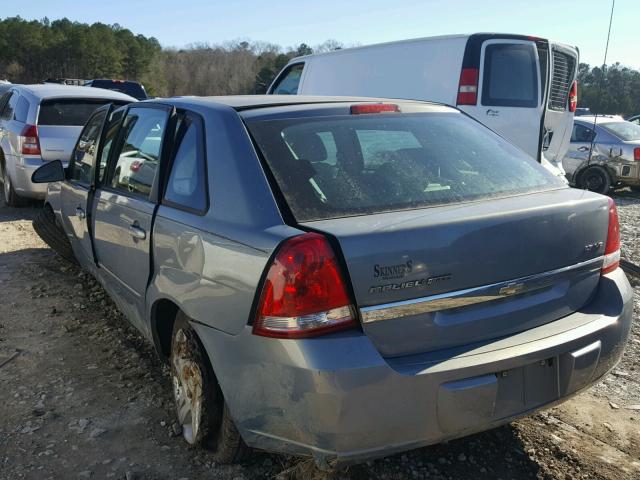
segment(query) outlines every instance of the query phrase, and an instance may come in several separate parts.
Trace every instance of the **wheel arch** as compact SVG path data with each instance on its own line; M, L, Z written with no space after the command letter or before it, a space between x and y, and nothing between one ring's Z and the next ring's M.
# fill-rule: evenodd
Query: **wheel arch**
M157 298L151 306L150 313L150 326L153 343L157 353L163 360L168 361L171 351L171 344L173 328L177 315L182 310L179 306L173 299L165 298Z

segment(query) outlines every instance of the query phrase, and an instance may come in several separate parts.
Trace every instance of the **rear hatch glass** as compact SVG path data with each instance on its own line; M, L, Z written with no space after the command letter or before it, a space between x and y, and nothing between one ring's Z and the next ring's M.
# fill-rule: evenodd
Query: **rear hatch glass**
M89 99L68 99L56 98L58 99L45 100L41 102L38 118L38 125L45 126L84 126L89 117L97 108L108 103L114 103L108 99L93 100Z
M457 112L445 113L418 113L323 117L249 122L249 127L293 214L298 222L418 208L519 194L558 187L562 184L531 158L476 122Z

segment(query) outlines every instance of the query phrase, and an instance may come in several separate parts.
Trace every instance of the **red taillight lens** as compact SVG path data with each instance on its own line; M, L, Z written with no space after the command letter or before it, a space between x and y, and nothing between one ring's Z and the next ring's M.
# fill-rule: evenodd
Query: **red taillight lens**
M351 105L350 110L350 114L366 114L389 113L396 113L400 111L398 105L394 104L359 104L355 105Z
M578 101L578 85L576 80L575 79L571 86L569 94L569 111L573 113L574 112L575 112L577 107Z
M620 229L617 209L614 201L609 197L609 221L607 238L604 255L604 261L601 273L604 274L610 273L619 267L620 257Z
M21 150L21 154L36 155L40 155L41 153L40 147L37 127L34 125L26 125L21 132L20 137L22 145Z
M478 80L479 74L478 69L474 68L463 68L461 72L457 100L457 105L476 105L477 101Z
M640 161L640 147L636 147L638 148L634 148L634 160L636 161Z
M130 171L134 172L138 172L141 166L142 166L142 162L140 161L134 160L130 165Z
M306 233L286 241L281 247L267 272L253 327L253 334L269 337L284 338L304 338L352 327L357 325L352 304L348 295L345 281L334 253L326 238L317 233Z

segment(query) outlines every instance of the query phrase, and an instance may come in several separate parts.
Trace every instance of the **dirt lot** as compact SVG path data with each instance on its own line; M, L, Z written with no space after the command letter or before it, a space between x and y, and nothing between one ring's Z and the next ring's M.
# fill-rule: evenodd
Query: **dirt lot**
M43 244L30 227L35 208L10 209L0 204L0 469L1 479L63 479L86 478L148 479L189 479L310 478L319 474L309 469L309 463L281 456L257 453L243 466L222 466L211 463L205 451L190 450L174 430L172 397L166 368L158 361L150 347L129 327L93 279L61 260ZM560 406L505 427L442 445L425 448L358 466L333 475L337 478L354 479L382 478L477 479L489 478L514 479L640 479L640 323L637 319L624 360L605 381ZM640 264L640 197L629 194L616 196L622 220L624 256ZM640 288L636 288L636 312L640 312Z

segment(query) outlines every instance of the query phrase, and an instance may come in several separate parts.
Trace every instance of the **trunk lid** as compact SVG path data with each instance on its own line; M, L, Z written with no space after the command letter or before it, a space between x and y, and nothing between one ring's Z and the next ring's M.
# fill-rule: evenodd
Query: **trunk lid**
M385 358L467 345L529 329L568 315L588 303L598 284L608 225L608 203L606 197L575 189L563 189L532 194L416 210L307 222L301 225L334 237L342 251L365 332Z

